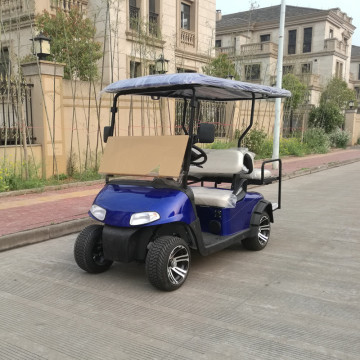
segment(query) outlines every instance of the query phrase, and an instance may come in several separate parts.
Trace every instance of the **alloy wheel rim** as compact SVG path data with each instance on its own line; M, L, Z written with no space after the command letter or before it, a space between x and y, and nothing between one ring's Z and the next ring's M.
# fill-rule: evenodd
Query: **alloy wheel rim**
M270 233L270 221L268 217L266 216L262 216L260 220L260 222L258 230L258 240L261 245L264 246L266 245L269 239Z
M187 275L189 267L189 263L190 259L188 250L182 245L177 245L172 251L169 256L167 268L168 277L171 283L175 285L182 283L185 279Z

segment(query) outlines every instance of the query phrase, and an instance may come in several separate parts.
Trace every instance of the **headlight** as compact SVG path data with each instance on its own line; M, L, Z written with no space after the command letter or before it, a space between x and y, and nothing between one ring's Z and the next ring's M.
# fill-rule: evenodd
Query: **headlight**
M130 225L134 226L139 225L147 224L155 221L159 219L160 219L160 215L156 212L142 212L140 213L136 213L131 216L130 221Z
M90 209L91 214L97 219L101 221L103 221L105 218L106 214L106 210L101 207L97 205L92 205Z

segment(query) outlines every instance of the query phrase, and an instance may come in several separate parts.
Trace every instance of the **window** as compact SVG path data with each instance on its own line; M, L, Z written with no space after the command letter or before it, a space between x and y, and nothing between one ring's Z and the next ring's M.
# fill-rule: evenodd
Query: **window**
M289 30L288 36L289 34L288 43L288 54L296 54L296 44L297 30Z
M356 97L357 101L358 100L360 99L360 88L359 87L355 87Z
M292 65L286 65L284 66L283 67L283 75L289 74L294 72L294 66Z
M215 40L215 47L217 48L221 47L221 40Z
M339 78L342 78L343 76L343 63L338 61L336 63L335 76Z
M9 52L8 48L4 48L6 47L0 49L0 75L4 76L7 74L9 74L9 65L10 63Z
M358 80L360 80L360 64L357 66L359 67L358 70Z
M312 36L312 28L305 28L304 31L303 48L303 53L306 53L311 52Z
M259 80L260 78L260 64L253 64L249 65L245 65L245 79L249 81L250 80Z
M330 29L329 32L329 38L333 38L334 37L334 33L333 29Z
M149 75L153 75L156 74L156 68L155 64L151 64L150 63L149 68L148 72L149 70Z
M186 30L190 30L190 5L184 4L186 3L181 3L181 28Z
M306 64L301 64L301 73L303 74L307 74L311 73L311 64L309 63L304 63Z
M141 76L141 63L139 62L134 61L130 61L130 78L135 78Z
M156 10L156 0L149 0L149 33L157 37L159 34L159 20L158 22L159 15L157 11Z
M265 35L260 35L260 42L266 42L270 41L270 34L263 34Z
M135 30L138 28L139 22L139 16L140 10L138 6L137 5L137 0L129 0L129 16L130 28L134 30Z

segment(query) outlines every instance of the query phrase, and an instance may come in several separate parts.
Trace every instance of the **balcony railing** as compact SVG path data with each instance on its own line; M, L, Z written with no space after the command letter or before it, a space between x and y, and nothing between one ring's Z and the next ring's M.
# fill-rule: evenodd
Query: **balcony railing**
M158 14L153 12L149 12L149 33L154 36L157 37L158 37L159 33L159 28L158 19L159 15Z
M300 81L309 87L319 87L321 86L320 79L320 75L316 74L308 73L301 74L297 73L293 74L298 77ZM276 84L276 80L277 78L275 75L270 77L270 83L272 84Z
M81 12L86 12L87 7L88 3L88 0L51 0L51 9L58 8L66 12L71 11L69 10L73 7L77 7Z
M195 47L195 33L191 31L183 29L181 29L180 38L180 43L185 45Z
M1 0L1 15L4 19L5 18L12 16L12 17L17 15L21 13L25 10L25 5L26 5L24 0Z
M217 54L221 53L222 54L226 54L230 56L233 56L235 53L235 47L231 46L229 47L216 47L215 50Z
M240 54L243 55L253 55L268 54L272 54L276 55L278 52L278 45L272 42L264 42L262 43L257 43L241 45L240 50Z
M328 51L336 51L346 55L348 52L348 46L346 43L335 38L330 38L332 39L326 39L324 42L324 49Z

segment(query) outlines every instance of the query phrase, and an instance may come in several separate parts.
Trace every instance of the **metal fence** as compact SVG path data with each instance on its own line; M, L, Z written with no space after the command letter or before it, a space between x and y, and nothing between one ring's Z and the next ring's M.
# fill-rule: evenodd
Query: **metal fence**
M195 118L196 120L194 124L195 130L199 123L213 123L215 126L215 137L222 138L229 137L230 126L226 122L226 102L199 101L201 102L197 109ZM181 125L183 120L184 102L183 100L176 100L175 135L183 134ZM187 110L186 115L185 127L188 128L189 121L190 117L190 100L188 100Z
M0 145L17 145L22 143L22 125L25 124L26 141L28 144L34 142L33 129L32 106L31 96L32 84L27 84L23 81L19 82L12 81L5 79L0 79Z

